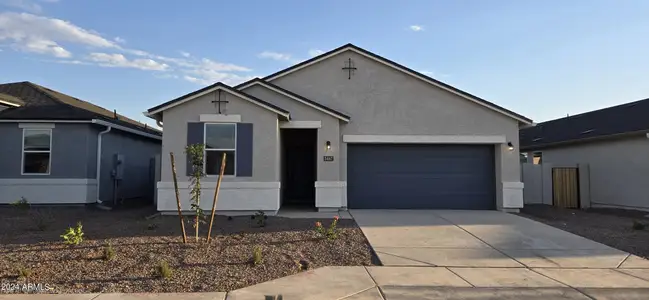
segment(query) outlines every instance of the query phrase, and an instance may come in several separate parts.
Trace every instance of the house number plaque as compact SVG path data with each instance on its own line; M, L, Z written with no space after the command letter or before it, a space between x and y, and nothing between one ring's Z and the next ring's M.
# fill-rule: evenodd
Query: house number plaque
M324 156L323 159L324 157L324 161L329 162L334 161L334 156Z

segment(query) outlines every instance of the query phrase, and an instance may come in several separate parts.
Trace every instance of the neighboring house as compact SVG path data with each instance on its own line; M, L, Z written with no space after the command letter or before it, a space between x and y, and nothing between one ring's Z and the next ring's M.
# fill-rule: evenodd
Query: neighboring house
M579 191L583 209L589 206L629 208L649 210L649 99L638 101L554 120L540 123L535 126L520 130L521 152L526 153L529 162L540 166L564 167L568 166L579 167ZM552 204L551 186L541 196L525 196L526 203L541 203ZM547 181L552 181L549 175Z
M183 151L188 144L206 143L205 168L207 175L203 180L203 209L210 209L222 153L226 154L226 167L217 207L221 211L248 211L261 210L272 212L289 205L330 210L350 208L491 209L516 210L523 205L519 154L517 148L519 126L533 123L529 119L353 45L348 44L263 78L254 79L234 87L219 82L149 109L146 114L164 125L161 182L158 183L158 211L174 211L176 207L169 153L174 152L183 209L189 209L188 166Z
M30 82L0 84L0 139L0 203L10 203L24 197L32 204L71 204L105 202L111 205L114 199L129 201L136 199L151 200L154 194L154 180L151 176L151 159L161 152L161 131L89 103ZM116 169L115 154L121 154L123 163ZM122 180L115 181L112 173L115 168L118 179L122 175Z

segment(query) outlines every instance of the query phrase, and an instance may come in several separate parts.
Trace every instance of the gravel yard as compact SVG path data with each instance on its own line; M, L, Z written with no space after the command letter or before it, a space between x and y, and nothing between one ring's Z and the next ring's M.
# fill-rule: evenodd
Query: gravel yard
M92 208L34 208L23 210L5 206L0 208L0 282L25 282L25 278L18 278L18 266L31 270L29 282L47 284L57 293L132 292L192 292L229 291L300 272L300 265L307 267L373 265L372 251L364 235L353 220L339 220L339 237L334 240L323 239L314 230L315 219L294 219L267 217L265 227L258 227L250 216L232 217L216 216L210 245L205 243L207 225L201 225L201 243L196 243L193 236L194 230L189 220L185 222L189 243L183 245L177 216L160 216L147 220L154 212L149 209L135 209L119 211L103 211ZM73 226L81 220L85 232L84 241L78 246L65 246L60 236L69 226ZM162 261L167 261L173 272L169 279L160 278L155 268ZM116 255L110 262L104 258L104 247L110 242ZM260 264L254 265L251 261L255 246L261 247L262 259ZM318 220L327 228L332 220Z
M617 209L602 209L594 208L586 210L570 209L562 209L547 205L526 205L521 211L520 216L526 217L590 239L627 252L649 259L649 218L645 217L649 212ZM638 230L633 229L634 220L646 225L646 229Z

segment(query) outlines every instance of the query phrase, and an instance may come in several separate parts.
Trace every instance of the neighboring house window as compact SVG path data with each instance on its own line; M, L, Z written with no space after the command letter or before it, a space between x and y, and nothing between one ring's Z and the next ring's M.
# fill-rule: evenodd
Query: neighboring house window
M205 171L206 175L219 175L223 152L226 154L226 166L224 171L224 175L235 175L236 165L235 166L236 148L236 124L225 123L213 124L205 124L205 134L204 138L205 150Z
M48 175L50 172L51 159L52 129L23 129L23 146L22 169L22 174L37 174Z
M535 152L533 155L533 164L542 164L542 153L540 152Z

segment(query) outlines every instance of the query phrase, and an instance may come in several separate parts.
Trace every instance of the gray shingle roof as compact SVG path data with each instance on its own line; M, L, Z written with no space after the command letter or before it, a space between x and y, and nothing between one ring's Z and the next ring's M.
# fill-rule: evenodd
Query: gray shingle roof
M19 99L23 102L21 107L9 108L0 112L0 119L11 120L84 120L99 119L148 133L158 135L162 135L161 131L129 118L93 104L30 82L17 82L13 83L0 84L0 94L4 94Z
M621 134L649 132L649 99L645 99L633 102L576 115L540 123L533 127L521 129L519 133L521 150L531 150L569 142L579 142L587 140Z

